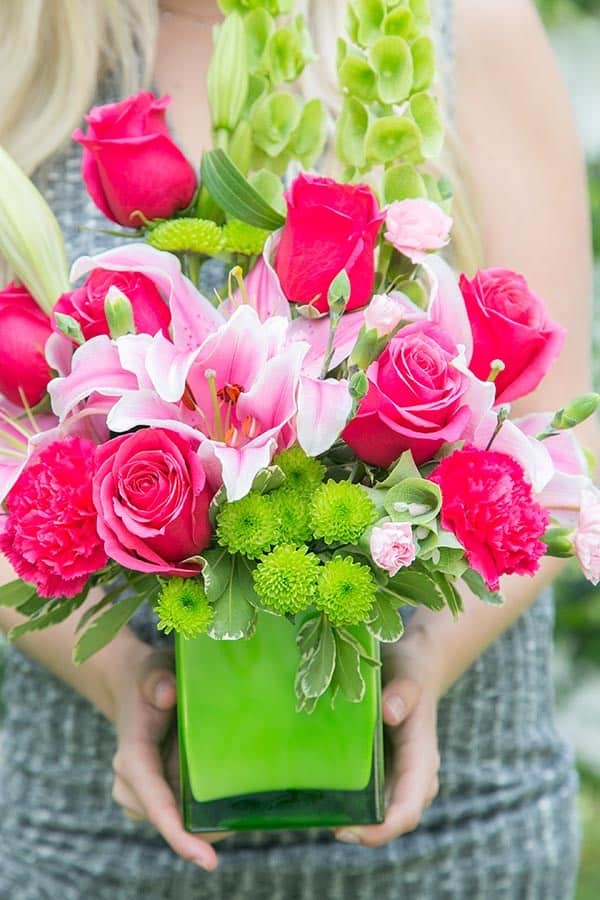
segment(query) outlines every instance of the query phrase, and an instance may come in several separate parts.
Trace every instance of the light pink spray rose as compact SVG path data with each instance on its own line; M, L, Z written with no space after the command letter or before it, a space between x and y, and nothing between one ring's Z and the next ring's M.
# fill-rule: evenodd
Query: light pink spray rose
M424 262L428 251L438 250L447 245L452 224L452 219L444 213L436 203L422 199L407 199L392 203L387 210L385 239L401 253L409 258L415 264Z
M410 523L387 522L382 525L373 527L370 538L370 549L373 560L377 566L386 571L393 577L404 567L411 565L416 557L416 550L412 535L412 528Z
M578 560L587 579L594 585L598 585L600 581L600 491L596 488L589 488L582 493L578 525L573 542Z
M373 297L364 314L364 323L367 330L375 330L380 338L391 334L403 320L408 321L414 314L411 302L404 294L398 292L394 294L378 294Z

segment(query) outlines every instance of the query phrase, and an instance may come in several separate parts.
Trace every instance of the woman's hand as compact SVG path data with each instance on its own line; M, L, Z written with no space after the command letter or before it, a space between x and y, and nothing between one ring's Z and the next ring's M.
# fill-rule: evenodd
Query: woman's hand
M203 840L184 830L176 798L178 779L178 752L175 727L176 686L171 653L147 649L130 669L130 677L121 681L114 691L115 699L114 719L118 740L118 747L113 763L115 774L113 797L127 816L135 820L148 820L160 833L178 855L209 871L214 870L219 862L210 842L226 835L205 835Z
M390 764L388 791L388 804L384 824L341 829L336 832L337 840L372 847L381 846L417 827L424 811L432 802L439 790L438 773L440 763L436 729L438 693L430 682L423 664L426 652L423 647L417 652L419 640L412 641L409 632L400 643L389 650L385 668L389 670L390 678L383 691L383 719L388 726L393 748L393 754Z

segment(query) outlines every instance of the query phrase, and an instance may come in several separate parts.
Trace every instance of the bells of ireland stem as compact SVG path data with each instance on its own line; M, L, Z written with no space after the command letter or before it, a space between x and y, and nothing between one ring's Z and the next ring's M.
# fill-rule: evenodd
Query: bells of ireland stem
M49 206L31 181L7 152L0 146L0 255L6 259L14 275L23 283L42 310L49 314L60 295L69 290L68 266L64 242L59 226Z
M242 16L237 13L231 13L217 31L213 56L209 67L207 84L212 123L216 144L226 149L229 136L238 124L247 98L249 81L249 69L246 33Z

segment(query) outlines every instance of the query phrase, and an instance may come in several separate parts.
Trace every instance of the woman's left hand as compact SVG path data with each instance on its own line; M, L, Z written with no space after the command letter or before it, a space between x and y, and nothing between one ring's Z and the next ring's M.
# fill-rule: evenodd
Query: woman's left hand
M392 675L383 692L383 718L388 727L393 746L393 757L390 763L389 799L384 824L346 828L336 830L336 839L350 843L358 843L370 847L382 846L400 836L417 828L423 813L433 801L439 790L438 774L440 762L436 730L438 694L428 685L426 677L419 678L421 653L413 653L409 634L393 650L393 656L388 657Z

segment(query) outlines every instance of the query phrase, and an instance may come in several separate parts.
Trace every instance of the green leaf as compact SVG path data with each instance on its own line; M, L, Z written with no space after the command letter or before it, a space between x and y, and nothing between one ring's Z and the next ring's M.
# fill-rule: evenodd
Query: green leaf
M300 113L297 99L291 94L287 92L280 92L267 96L256 104L252 111L251 122L255 144L270 157L277 157L286 147L299 123Z
M440 571L434 569L431 574L439 588L445 599L446 603L452 614L455 621L461 612L463 612L463 604L460 595L449 577Z
M0 587L0 606L17 608L23 604L27 603L36 593L35 587L19 579L11 582Z
M417 93L410 99L410 108L411 114L421 134L421 151L426 159L439 157L444 143L444 126L439 111L437 102L429 93Z
M421 198L427 198L427 189L423 178L414 166L406 163L390 167L385 173L383 180L383 193L385 204L406 199Z
M404 626L396 604L390 601L389 598L380 592L374 604L371 618L367 624L367 628L372 635L380 641L386 643L392 643L400 639L404 632Z
M430 298L423 286L420 282L412 280L402 281L398 283L396 289L402 293L406 294L413 303L420 308L426 310L429 304Z
M285 481L286 477L281 468L275 464L267 468L260 470L255 477L252 486L252 492L262 494L267 494L279 488Z
M435 76L435 49L433 41L428 36L423 36L414 41L411 47L411 52L413 63L413 90L418 92L427 90L431 85Z
M301 625L296 635L296 641L300 654L301 659L308 659L314 652L318 643L321 629L321 615L316 615L311 617Z
M203 565L202 574L206 596L211 603L216 602L223 594L227 588L231 578L234 559L225 548L216 548L204 551L199 560Z
M409 522L413 524L426 524L435 519L441 510L442 502L441 490L436 483L420 478L406 478L388 491L384 507L394 522Z
M230 216L260 228L272 231L282 226L285 222L285 218L268 204L252 186L222 150L214 150L203 154L201 170L202 181L213 198L223 209Z
M370 655L360 638L358 634L362 635L364 640L368 641L370 633L367 626L354 626L352 631L348 628L339 627L335 630L340 638L355 647L359 655L360 659L372 668L381 668L381 664L380 655L377 647L375 656Z
M318 639L312 653L302 664L303 673L300 682L301 691L306 697L313 698L321 697L327 690L331 682L336 662L336 644L332 627L325 616L320 616L319 623Z
M336 130L336 153L341 162L348 166L355 168L362 168L365 163L365 141L369 125L369 116L364 106L356 98L346 98L343 104Z
M284 197L284 187L281 179L272 172L266 169L261 169L249 176L249 182L267 204L284 217L286 213L286 205Z
M435 611L443 610L446 605L446 597L438 584L422 563L416 562L409 567L403 569L388 581L387 592L394 594L400 604L404 602L410 605L423 605Z
M413 83L413 62L410 49L406 41L402 37L394 36L387 36L376 41L370 49L370 61L377 77L377 85L379 97L384 104L391 104L400 103L408 97Z
M463 581L475 595L485 603L496 606L500 606L504 604L504 598L501 592L497 591L492 591L488 588L480 574L472 569L468 569L462 576Z
M233 164L236 165L242 174L246 175L250 167L252 155L252 130L250 124L246 119L242 119L239 123L232 135L228 147L228 151Z
M420 162L422 156L421 151L421 135L419 129L415 123L407 119L392 115L383 117L372 122L368 129L366 137L366 155L369 160L376 163L389 163L404 160L412 162Z
M365 692L365 684L360 665L360 656L355 646L342 638L336 630L335 635L336 654L335 667L332 683L334 689L340 690L349 702L361 702Z
M420 474L410 450L408 450L403 453L395 464L394 464L385 480L377 484L377 489L388 489L393 487L400 483L407 478L420 478Z
M81 664L112 641L117 634L130 620L139 608L149 598L147 593L135 593L120 600L96 618L78 640L73 651L73 662L77 665Z
M257 615L256 607L249 601L248 596L254 593L250 571L240 557L230 557L232 561L225 590L214 604L214 616L208 631L209 636L216 640L237 640L249 637L255 632Z
M314 99L307 102L302 109L299 123L291 139L289 148L293 154L302 164L306 169L310 168L323 152L327 137L326 117L324 106L320 99Z
M353 54L346 56L339 68L339 80L340 86L348 91L350 95L355 97L364 103L369 103L375 100L377 96L377 81L375 73L365 58Z

